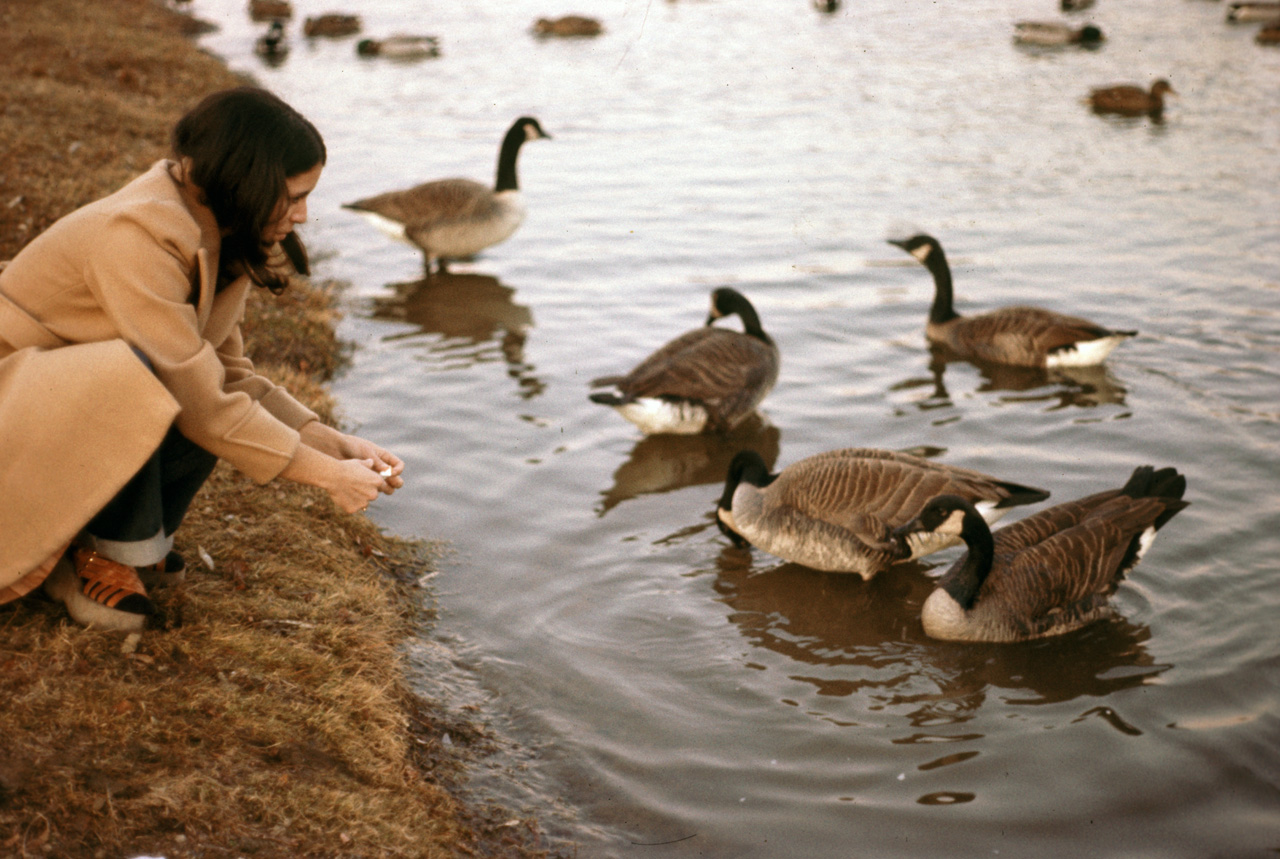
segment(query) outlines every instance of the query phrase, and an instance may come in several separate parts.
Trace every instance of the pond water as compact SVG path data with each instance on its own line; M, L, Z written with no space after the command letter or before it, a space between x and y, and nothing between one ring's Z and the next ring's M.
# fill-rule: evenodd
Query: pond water
M367 0L348 10L297 0L288 59L270 67L253 55L254 25L240 0L195 0L193 12L222 26L201 43L298 106L325 134L331 155L305 231L321 276L350 283L343 334L358 346L335 390L348 421L407 460L406 489L370 510L390 532L450 542L439 576L440 634L458 648L531 751L523 762L549 807L573 809L561 832L590 857L1245 856L1280 852L1280 404L1280 50L1254 44L1255 25L1227 25L1224 5L1202 0L1106 0L1069 20L1096 23L1109 38L1100 50L1030 51L1011 44L1014 20L1062 17L1050 0L914 4L858 0L827 16L801 0L595 0L559 10L544 0L440 4ZM909 449L1051 490L1057 502L1121 484L1137 464L1173 465L1187 474L1191 507L1174 519L1113 600L1121 617L1057 639L1016 646L944 645L922 635L919 607L957 549L864 581L811 571L729 546L711 516L730 456L752 446L777 466L846 445ZM704 320L711 289L728 283L748 295L783 352L781 376L759 419L729 438L648 438L586 396L589 378L628 369L657 345ZM931 363L922 330L933 287L927 271L884 239L918 229L938 236L952 261L960 311L1031 302L1139 332L1099 371L1051 377ZM435 281L422 281L422 256L339 207L344 202L444 175L492 179L499 137L520 114L536 115L553 138L525 146L518 164L529 216L515 236ZM367 36L423 32L441 37L442 57L412 64L357 58L353 38L305 41L302 16L358 10ZM1162 121L1095 117L1081 101L1091 86L1163 77L1178 91ZM534 18L574 12L598 16L607 30L596 39L540 41L529 33Z

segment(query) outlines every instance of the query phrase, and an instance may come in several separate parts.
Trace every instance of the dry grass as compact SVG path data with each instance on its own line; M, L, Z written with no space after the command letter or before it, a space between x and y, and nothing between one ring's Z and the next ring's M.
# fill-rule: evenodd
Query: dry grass
M81 629L57 605L32 597L0 608L0 736L0 856L118 857L149 853L170 858L227 856L358 857L546 856L538 828L531 820L514 827L458 801L454 792L469 755L485 752L485 730L406 689L398 645L430 618L429 595L416 584L429 565L428 547L389 538L364 518L340 514L323 494L290 484L257 486L221 464L196 501L177 543L191 567L186 585L155 594L162 613L139 639ZM238 82L221 64L191 47L191 22L147 0L5 0L0 6L0 67L6 82L0 105L0 259L6 259L60 215L118 187L165 153L167 128L204 93ZM259 294L252 303L246 338L260 367L332 422L334 408L323 385L341 361L332 291L298 282L282 300Z

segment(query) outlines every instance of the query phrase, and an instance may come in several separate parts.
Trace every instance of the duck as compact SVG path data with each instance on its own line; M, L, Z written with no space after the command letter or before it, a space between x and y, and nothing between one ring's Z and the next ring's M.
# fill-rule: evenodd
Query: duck
M1258 44L1267 45L1280 45L1280 22L1262 27L1256 35L1255 40Z
M1228 5L1226 16L1226 21L1236 23L1263 21L1273 22L1280 19L1280 2L1235 2Z
M1163 98L1165 94L1178 95L1166 79L1160 78L1153 82L1149 91L1135 85L1126 84L1094 89L1090 92L1089 103L1095 113L1111 113L1132 116L1147 115L1158 119L1163 113Z
M1065 23L1037 21L1020 21L1015 24L1014 41L1019 44L1049 47L1076 45L1091 47L1101 44L1104 40L1103 32L1096 26L1088 25L1077 28Z
M550 138L536 118L524 116L517 119L505 134L500 147L495 185L491 187L467 178L449 178L429 182L404 190L387 192L347 204L343 207L359 212L394 238L410 243L424 251L427 273L447 271L448 260L470 258L482 250L510 238L525 218L525 208L518 185L516 165L520 148L526 141Z
M255 50L257 54L268 59L282 59L289 51L289 46L285 39L285 31L282 23L279 19L271 21L265 34L256 39Z
M993 533L969 500L949 493L930 500L915 519L893 531L905 540L921 534L958 536L967 545L967 552L949 568L923 605L921 615L925 633L934 639L973 642L1018 642L1064 634L1114 614L1109 601L1123 577L1144 556L1161 527L1190 503L1183 500L1187 479L1174 468L1137 467L1124 486L1044 509Z
M663 433L690 435L706 432L728 432L752 414L776 383L780 364L779 348L765 331L751 302L734 288L720 287L712 291L710 310L704 326L688 331L665 344L625 375L600 377L589 382L591 388L613 388L588 395L593 402L611 407L646 434ZM713 326L715 320L736 315L741 319L744 331Z
M361 56L379 56L399 60L413 60L440 57L439 37L433 36L418 36L397 34L381 39L366 38L359 41L356 47L357 54Z
M840 0L812 0L814 8L818 11L831 14L839 11L841 4Z
M961 538L952 535L895 537L892 530L913 521L928 501L942 493L963 497L993 523L1015 506L1042 502L1049 497L1049 491L1007 481L974 470L938 463L910 453L867 448L848 448L821 453L798 461L771 475L757 452L743 449L732 458L716 511L717 526L739 549L752 545L785 560L821 571L856 574L867 580L888 567L959 544Z
M972 316L958 315L953 308L951 272L940 242L928 234L918 234L903 240L890 239L889 243L905 250L928 268L935 281L935 295L926 326L926 337L931 342L966 360L1023 367L1055 368L1101 365L1119 343L1138 332L1112 330L1085 319L1030 306L1011 306Z
M535 21L533 28L535 35L543 36L582 37L597 36L603 32L603 26L600 21L593 18L577 15L568 15L556 19L540 18Z
M1065 12L1081 11L1090 8L1094 5L1094 0L1060 0L1060 9Z
M332 13L329 13L306 18L304 22L304 34L308 37L340 37L352 35L360 32L362 26L361 19L356 15Z
M251 20L258 22L262 22L274 20L287 20L292 18L293 12L291 3L286 0L249 0L248 7Z

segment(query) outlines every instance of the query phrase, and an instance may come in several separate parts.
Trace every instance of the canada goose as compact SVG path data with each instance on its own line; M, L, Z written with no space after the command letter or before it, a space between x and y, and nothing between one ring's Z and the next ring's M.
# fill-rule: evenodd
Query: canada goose
M1094 5L1094 0L1060 0L1060 7L1063 12L1079 11L1090 8Z
M1077 28L1064 23L1033 21L1022 21L1015 24L1014 41L1019 44L1049 47L1070 45L1095 46L1105 40L1100 29L1092 24Z
M1226 21L1235 23L1264 21L1274 21L1280 18L1280 2L1237 2L1229 4L1226 15Z
M603 30L603 26L598 20L578 15L568 15L556 19L540 18L536 20L533 30L536 35L543 36L566 36L570 37L599 35Z
M415 36L399 34L382 39L369 38L360 40L355 47L359 56L379 56L399 60L411 60L440 57L439 39L435 36Z
M525 141L550 137L533 117L520 117L507 132L500 147L495 185L491 188L470 179L452 178L428 182L406 190L388 192L347 204L343 207L358 211L394 238L408 242L422 249L426 256L426 269L429 274L434 263L445 272L448 260L470 257L487 247L503 241L513 234L525 217L525 209L518 186L516 164L520 148Z
M920 234L904 240L889 240L889 243L904 249L928 268L935 281L935 295L926 326L926 336L930 341L946 348L959 357L992 363L1045 368L1087 366L1101 363L1122 340L1135 335L1137 331L1113 331L1081 318L1061 314L1035 307L1012 306L973 316L962 316L954 312L951 273L940 243L932 236Z
M907 539L922 533L960 537L969 549L944 575L921 609L924 630L930 637L947 640L1010 642L1063 634L1113 613L1107 601L1126 572L1137 564L1162 526L1189 503L1181 500L1187 481L1175 469L1141 466L1134 471L1125 486L1045 509L993 533L968 500L949 494L931 500L915 520L895 530L895 535Z
M256 39L255 50L257 54L268 59L282 59L289 52L289 46L285 40L285 35L282 22L278 19L271 22L266 33Z
M1164 94L1178 95L1166 79L1156 79L1148 91L1134 85L1119 85L1093 89L1089 97L1089 103L1095 113L1111 113L1132 116L1148 115L1157 119L1162 115L1164 103L1163 98Z
M722 287L712 291L710 311L704 326L684 333L659 348L626 375L597 378L590 383L591 388L612 387L617 390L590 394L590 400L612 407L647 434L656 433L694 434L706 431L727 432L754 411L777 381L780 360L777 346L765 332L751 303L734 288ZM713 326L714 320L737 314L743 320L744 332Z
M307 17L304 22L304 35L308 37L341 37L356 34L361 30L361 21L358 16L345 14L328 13L313 17Z
M750 544L786 560L824 571L856 573L867 580L891 564L912 559L958 544L959 535L895 538L891 530L912 520L928 500L942 493L957 494L982 508L982 515L995 522L1014 506L1040 502L1049 497L1048 491L1004 481L972 470L937 463L908 453L857 448L825 452L797 462L771 475L759 455L749 450L738 453L731 463L716 513L719 529L739 546Z
M249 0L248 6L251 19L256 22L263 22L273 20L287 20L292 17L293 11L291 3L286 0Z

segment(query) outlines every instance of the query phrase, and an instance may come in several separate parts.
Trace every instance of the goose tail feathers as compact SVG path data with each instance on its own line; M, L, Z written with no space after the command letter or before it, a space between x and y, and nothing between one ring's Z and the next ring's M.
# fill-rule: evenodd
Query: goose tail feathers
M1190 502L1182 500L1186 487L1186 478L1173 467L1167 467L1158 469L1146 464L1135 469L1130 478L1121 491L1124 495L1134 498L1157 498L1165 501L1165 509L1153 523L1153 527L1158 530L1177 513L1188 506Z
M1010 482L999 481L998 485L1009 494L995 505L995 509L1007 509L1021 505L1034 504L1044 501L1050 497L1049 491Z

